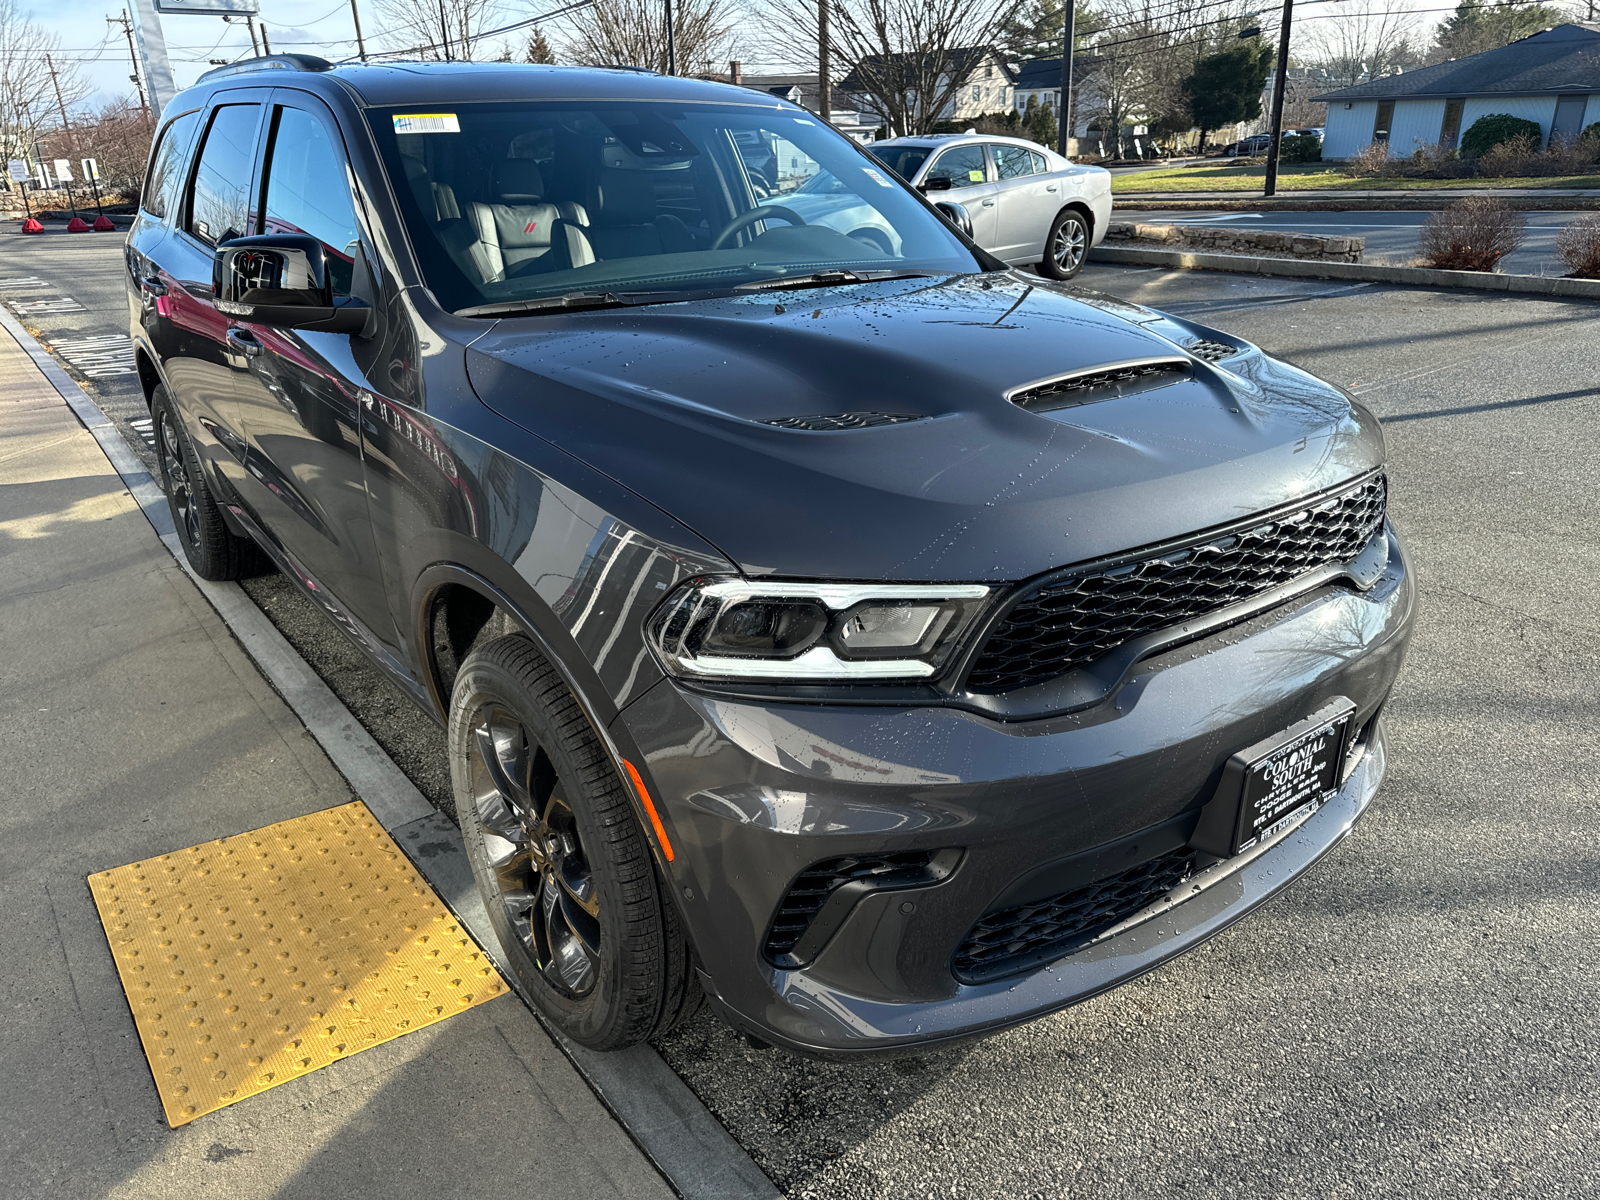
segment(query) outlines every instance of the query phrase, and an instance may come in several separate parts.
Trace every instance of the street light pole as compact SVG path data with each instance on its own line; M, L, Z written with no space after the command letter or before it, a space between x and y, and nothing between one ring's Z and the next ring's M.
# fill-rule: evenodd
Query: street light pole
M1067 157L1071 130L1072 96L1072 70L1075 35L1075 0L1063 0L1064 28L1060 78L1060 99L1057 107L1058 119L1058 154Z
M353 18L359 58L366 63L367 59L357 5L357 0L350 0L350 4Z
M1283 0L1282 19L1276 66L1276 75L1271 117L1270 136L1265 173L1264 197L1275 196L1281 148L1283 111L1285 95L1293 0Z

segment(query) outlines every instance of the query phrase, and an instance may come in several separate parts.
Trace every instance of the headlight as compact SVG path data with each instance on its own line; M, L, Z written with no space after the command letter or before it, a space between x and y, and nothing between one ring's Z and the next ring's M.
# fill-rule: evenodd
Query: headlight
M938 672L978 614L992 589L977 585L818 584L721 579L686 582L663 603L649 623L649 640L670 672L690 678L784 681L859 681L928 678Z

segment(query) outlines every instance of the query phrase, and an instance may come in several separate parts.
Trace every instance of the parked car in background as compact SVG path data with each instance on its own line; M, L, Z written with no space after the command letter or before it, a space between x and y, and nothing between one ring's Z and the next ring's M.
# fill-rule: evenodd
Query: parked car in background
M1080 270L1090 248L1103 239L1111 213L1110 173L1100 167L1076 164L1030 141L996 136L967 134L896 138L872 143L868 150L898 176L938 202L958 204L970 224L969 236L981 247L1012 265L1036 265L1042 274L1058 280L1070 279Z

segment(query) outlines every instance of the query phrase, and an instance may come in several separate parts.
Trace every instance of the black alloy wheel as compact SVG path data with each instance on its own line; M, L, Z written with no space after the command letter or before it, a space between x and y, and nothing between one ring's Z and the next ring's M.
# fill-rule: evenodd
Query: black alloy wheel
M254 542L231 532L211 493L199 459L166 388L158 385L151 397L151 409L156 438L158 479L166 494L177 537L195 574L210 581L234 580L262 572L269 563Z
M1051 279L1066 280L1073 278L1081 269L1086 259L1090 243L1090 232L1087 222L1080 213L1069 209L1058 214L1050 229L1046 242L1045 254L1040 264L1040 272Z
M685 940L628 790L571 691L531 641L519 633L485 643L466 656L453 686L448 730L455 809L475 876L515 983L564 1034L593 1049L621 1049L674 1028L697 1010L702 999Z

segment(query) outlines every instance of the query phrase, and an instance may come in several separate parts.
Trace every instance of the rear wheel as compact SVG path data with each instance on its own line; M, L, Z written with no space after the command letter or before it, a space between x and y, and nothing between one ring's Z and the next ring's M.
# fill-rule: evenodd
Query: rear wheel
M515 634L489 643L467 656L453 688L449 727L453 787L458 817L480 890L510 967L544 1015L575 1041L598 1050L621 1049L666 1031L693 1014L701 999L681 930L620 777L569 689L528 638Z
M234 580L260 572L266 563L255 542L231 533L210 491L199 458L181 423L169 393L159 384L152 395L152 412L160 484L166 494L177 536L192 569L201 578L213 581Z
M1080 213L1070 209L1060 212L1053 223L1046 241L1045 253L1039 267L1041 274L1056 280L1069 280L1078 273L1086 258L1090 242L1090 233L1087 221Z

